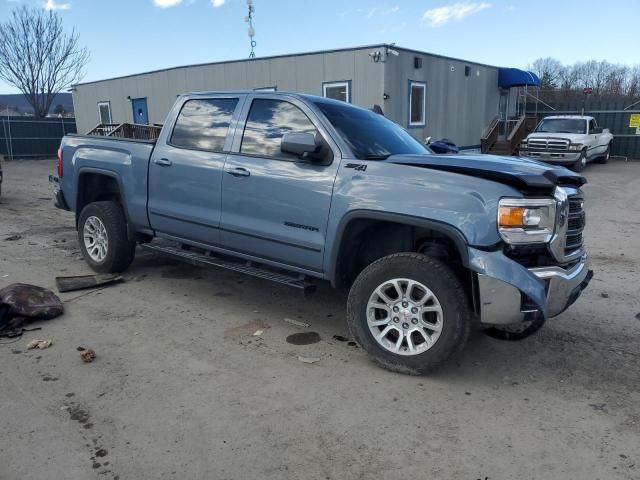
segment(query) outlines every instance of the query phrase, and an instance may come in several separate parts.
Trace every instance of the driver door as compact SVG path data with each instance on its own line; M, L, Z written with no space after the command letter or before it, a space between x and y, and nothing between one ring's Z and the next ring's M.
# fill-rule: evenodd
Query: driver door
M333 147L333 161L327 165L301 159L281 151L281 139L286 132L306 132L319 134L330 140L314 120L315 115L303 102L293 98L284 99L268 95L254 95L246 102L238 132L234 138L234 145L226 160L222 182L222 207L220 241L224 248L255 257L318 272L322 271L327 223L339 158L335 156L337 149Z

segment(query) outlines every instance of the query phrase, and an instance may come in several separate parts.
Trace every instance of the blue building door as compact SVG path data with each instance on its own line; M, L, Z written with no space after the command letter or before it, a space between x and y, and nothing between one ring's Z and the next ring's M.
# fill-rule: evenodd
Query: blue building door
M149 124L148 116L147 103L147 98L139 98L137 99L132 99L133 119L134 124Z

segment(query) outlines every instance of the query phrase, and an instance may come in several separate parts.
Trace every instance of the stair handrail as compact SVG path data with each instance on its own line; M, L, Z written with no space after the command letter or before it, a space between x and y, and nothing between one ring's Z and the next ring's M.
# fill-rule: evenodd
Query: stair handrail
M530 128L528 125L528 121L532 118L525 115L522 115L517 121L507 138L507 140L511 154L513 155L524 138L528 135Z
M498 129L500 122L498 115L492 121L485 133L481 139L481 153L488 153L489 151L496 142L498 137Z

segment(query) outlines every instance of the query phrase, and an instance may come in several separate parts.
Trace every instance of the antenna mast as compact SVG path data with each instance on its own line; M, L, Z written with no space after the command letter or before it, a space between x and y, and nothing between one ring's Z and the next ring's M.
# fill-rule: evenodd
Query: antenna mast
M248 10L248 14L245 18L245 22L248 23L248 35L250 38L251 51L248 58L255 58L255 54L254 49L256 46L256 41L254 40L255 32L252 21L254 12L255 12L255 8L253 4L253 0L247 0Z

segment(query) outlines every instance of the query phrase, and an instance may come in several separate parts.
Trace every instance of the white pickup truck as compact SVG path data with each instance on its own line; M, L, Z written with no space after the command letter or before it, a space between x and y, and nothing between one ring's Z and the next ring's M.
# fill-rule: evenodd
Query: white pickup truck
M565 115L545 117L536 128L520 145L520 155L529 158L549 163L568 166L579 173L588 162L596 161L600 163L606 163L609 158L613 136L608 129L604 129L598 126L595 118L588 116Z

